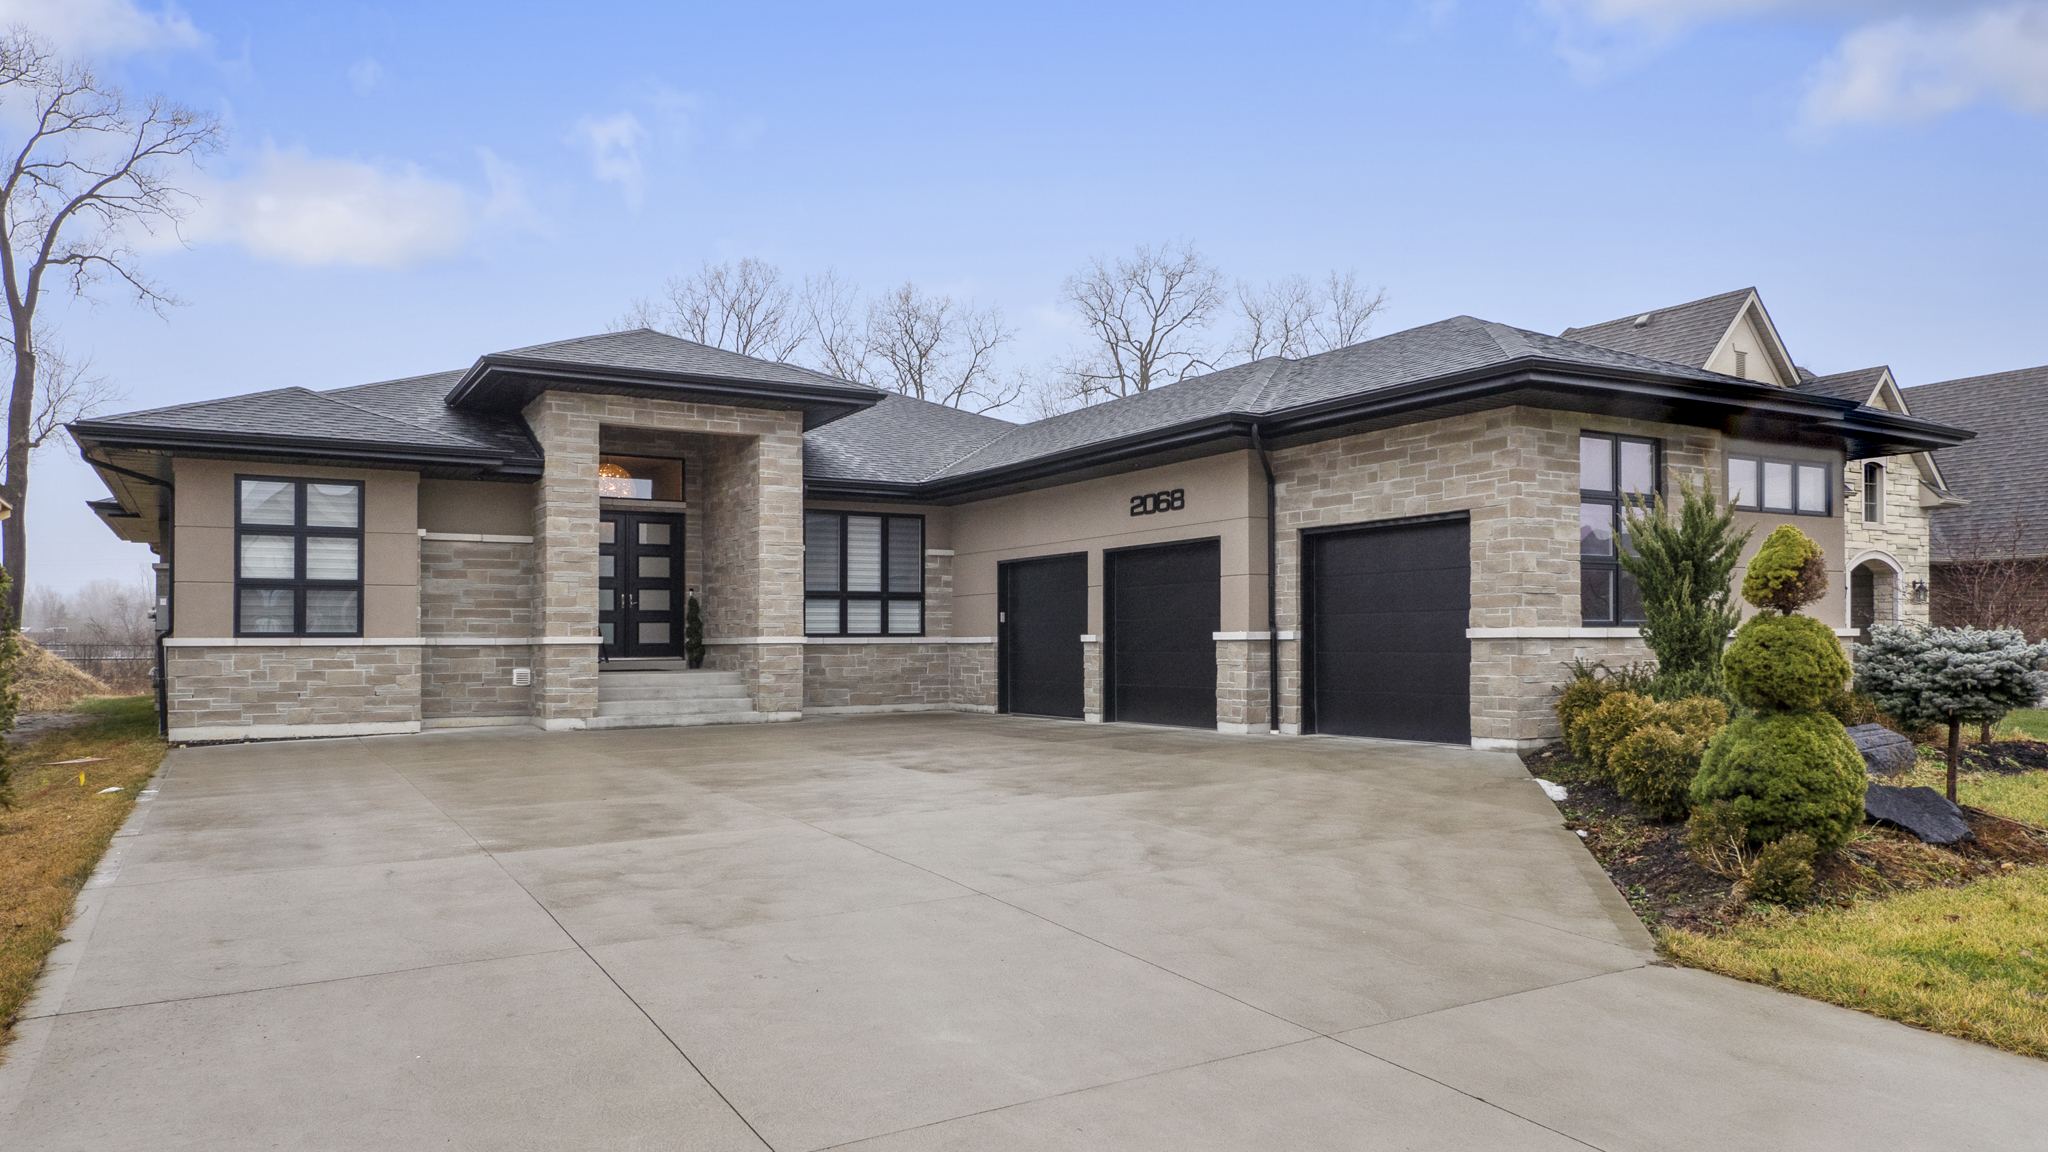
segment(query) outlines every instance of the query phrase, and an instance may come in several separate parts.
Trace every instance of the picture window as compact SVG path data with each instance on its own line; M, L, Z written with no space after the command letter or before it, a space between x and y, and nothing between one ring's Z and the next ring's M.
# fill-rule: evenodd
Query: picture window
M363 567L363 487L359 482L237 476L235 564L235 631L238 636L360 636L362 627Z
M1783 460L1746 456L1729 456L1727 460L1727 483L1728 501L1732 506L1746 510L1797 515L1828 516L1834 512L1834 466L1820 462Z
M923 518L918 516L876 515L833 512L808 512L805 517L805 592L804 627L807 635L923 635Z

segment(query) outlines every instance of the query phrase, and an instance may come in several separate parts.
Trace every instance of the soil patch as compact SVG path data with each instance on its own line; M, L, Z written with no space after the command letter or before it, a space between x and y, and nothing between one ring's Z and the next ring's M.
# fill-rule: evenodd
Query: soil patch
M1561 744L1553 744L1522 757L1531 774L1565 786L1568 798L1558 805L1568 827L1581 833L1590 851L1647 926L1713 933L1727 930L1764 911L1730 901L1731 882L1698 866L1684 849L1684 823L1663 821L1645 814L1612 787L1577 764ZM1957 887L1985 877L2006 874L2019 867L2048 864L2048 830L1965 805L1962 813L1977 838L1944 848L1928 845L1900 830L1866 823L1840 852L1816 862L1813 906L1846 905L1861 897L1936 887Z
M1959 768L1964 771L1985 772L2007 775L2015 775L2027 772L2048 770L2048 743L2030 740L2013 740L1969 745L1963 752Z

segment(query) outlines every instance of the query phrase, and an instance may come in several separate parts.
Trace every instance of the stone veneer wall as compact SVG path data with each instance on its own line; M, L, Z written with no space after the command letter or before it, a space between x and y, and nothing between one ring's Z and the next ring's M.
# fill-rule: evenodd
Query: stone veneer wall
M1850 461L1845 470L1844 500L1845 572L1862 553L1873 550L1883 551L1899 562L1903 572L1895 575L1881 563L1873 565L1881 573L1876 585L1876 623L1927 623L1930 618L1930 599L1915 600L1909 590L1915 581L1925 586L1930 582L1930 511L1919 504L1920 472L1910 456L1901 456L1872 461ZM1885 481L1883 521L1874 525L1863 522L1863 465L1873 462L1883 464Z
M1219 731L1247 734L1269 732L1268 705L1269 684L1267 672L1269 665L1268 642L1264 640L1233 640L1216 641L1217 681L1217 724Z
M953 552L930 548L924 557L925 638L880 639L868 642L812 639L803 647L803 710L807 713L932 710L992 711L994 706L993 643L955 643L950 636L952 626Z
M429 725L531 717L534 710L532 688L513 685L513 670L533 667L534 645L501 643L531 637L535 630L537 562L533 543L501 538L462 538L436 533L421 537L421 634L426 643L421 664L421 718Z
M791 719L801 715L803 684L801 632L802 458L801 414L618 396L548 392L535 399L523 413L547 459L535 502L539 595L538 634L551 642L535 655L535 713L545 727L577 727L597 710L597 465L604 424L704 434L713 438L703 468L704 514L693 528L710 543L702 582L709 667L741 670L757 711ZM759 643L789 637L791 644Z
M421 648L416 645L317 645L174 647L166 649L169 678L169 737L172 741L353 735L417 731L420 725Z
M1300 633L1301 530L1460 511L1471 515L1472 627L1472 738L1482 747L1531 745L1556 736L1550 691L1564 680L1564 664L1575 656L1614 661L1649 657L1640 640L1580 626L1577 549L1579 431L1587 429L1657 437L1665 444L1666 482L1719 474L1719 435L1713 431L1538 409L1508 408L1350 436L1274 451L1279 519L1279 627L1284 635ZM1299 642L1282 642L1282 730L1301 731L1301 678Z

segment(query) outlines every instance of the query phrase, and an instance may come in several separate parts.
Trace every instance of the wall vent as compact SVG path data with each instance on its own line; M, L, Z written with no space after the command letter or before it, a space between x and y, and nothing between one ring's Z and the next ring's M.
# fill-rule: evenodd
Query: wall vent
M512 684L516 687L523 687L530 686L532 679L531 669L526 667L514 668L512 674Z

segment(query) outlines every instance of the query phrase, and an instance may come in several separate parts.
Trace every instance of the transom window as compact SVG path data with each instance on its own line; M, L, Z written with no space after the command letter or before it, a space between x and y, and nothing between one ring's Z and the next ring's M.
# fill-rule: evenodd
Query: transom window
M1621 514L1632 499L1652 500L1661 488L1661 446L1658 440L1598 433L1581 433L1581 501L1580 552L1582 619L1587 627L1640 623L1643 619L1640 592L1634 577L1620 569L1619 550L1628 547Z
M1798 515L1828 516L1833 514L1834 468L1822 463L1747 456L1728 456L1728 503L1742 509Z
M1866 463L1863 470L1863 522L1871 524L1883 523L1884 515L1884 502L1885 470L1883 465L1875 463Z
M362 626L362 545L363 489L359 482L237 476L235 572L236 572L236 635L358 636Z
M919 635L923 633L923 517L810 511L805 517L805 632L809 635Z

